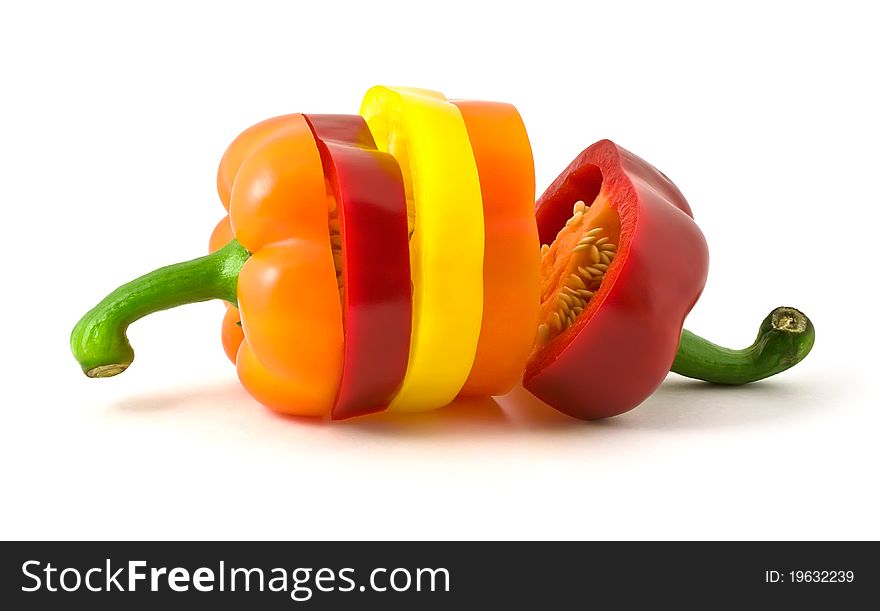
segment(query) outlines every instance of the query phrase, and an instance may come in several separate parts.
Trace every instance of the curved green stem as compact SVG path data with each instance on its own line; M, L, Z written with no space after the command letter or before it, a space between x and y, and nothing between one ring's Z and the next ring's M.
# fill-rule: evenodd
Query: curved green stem
M126 330L131 323L149 314L181 305L214 299L222 299L235 304L239 271L250 254L234 239L229 245L207 256L157 269L118 288L82 317L71 333L70 343L73 354L88 377L110 377L123 372L133 362L134 354L126 335Z
M686 330L682 332L681 341L671 371L684 376L720 384L740 385L767 378L792 367L805 358L813 346L815 339L814 325L803 313L792 307L780 307L773 310L762 322L756 339L752 345L739 351L718 346Z

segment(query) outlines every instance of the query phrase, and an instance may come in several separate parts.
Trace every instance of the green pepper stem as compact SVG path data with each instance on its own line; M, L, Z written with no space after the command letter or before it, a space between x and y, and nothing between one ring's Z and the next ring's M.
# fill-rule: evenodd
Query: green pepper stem
M680 344L671 371L684 376L719 384L740 385L763 379L789 369L805 358L814 345L815 333L813 324L802 312L790 307L780 307L773 310L762 322L756 339L752 345L740 350L725 348L712 343L686 330L682 334Z
M73 354L88 377L110 377L122 373L133 361L134 353L126 335L127 327L137 320L152 313L186 304L216 299L222 299L237 304L237 283L240 270L250 255L236 240L210 255L160 268L119 287L81 318L71 333L70 343Z

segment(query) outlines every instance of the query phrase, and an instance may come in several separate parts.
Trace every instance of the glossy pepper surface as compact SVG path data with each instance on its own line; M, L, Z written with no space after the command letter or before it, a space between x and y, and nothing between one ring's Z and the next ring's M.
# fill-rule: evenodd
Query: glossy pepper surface
M591 202L593 211L611 223L619 222L617 252L600 286L570 327L541 347L531 357L524 376L524 386L547 403L575 417L589 419L616 415L637 406L663 381L675 357L684 319L699 297L705 283L708 267L708 245L693 219L686 199L669 179L645 161L607 140L594 144L579 155L546 190L536 203L536 216L541 243L551 243L570 218L573 201Z
M240 271L238 282L238 304L244 336L237 358L238 373L243 385L259 400L279 411L301 415L324 415L333 403L338 389L343 364L343 339L342 316L328 226L328 208L322 161L309 125L301 114L272 120L272 129L264 129L263 138L254 140L255 148L241 163L234 176L229 205L231 226L238 242L252 254ZM239 142L232 142L230 157L236 154ZM220 168L230 167L225 158Z
M533 157L527 133L519 114L512 105L494 102L455 100L454 104L462 115L470 140L479 175L484 221L483 292L482 323L472 368L460 394L480 396L505 394L520 381L533 339L538 316L539 296L539 244L534 215L535 182Z
M383 409L401 384L409 348L411 309L404 188L398 167L392 156L377 151L364 120L356 115L312 115L303 117L314 138L323 168L320 172L312 165L309 177L313 185L321 176L326 198L306 201L311 216L329 228L329 240L324 244L322 231L318 237L318 247L330 246L335 270L335 285L343 307L344 341L341 372L327 377L328 390L313 407L320 414L326 413L333 379L339 377L330 415L339 419ZM218 186L226 183L232 160L247 159L294 124L301 135L300 114L275 118L246 130L230 147L220 166ZM273 398L266 402L276 410L303 415L302 399L289 393L293 381L285 378L284 370L276 368L277 376L252 377L253 391ZM236 319L235 308L230 306L223 325L223 344L244 377L260 369L260 357L247 346L236 348L247 335ZM335 343L327 345L326 328L314 328L310 336L298 327L299 350L316 355L334 356ZM212 249L231 236L222 220L212 239ZM312 301L311 285L304 282L293 300ZM233 175L230 210L235 214L238 179ZM339 308L326 300L314 302L331 314ZM274 292L274 287L264 286L266 298ZM258 206L245 211L259 213ZM270 267L265 276L275 277Z
M333 418L345 418L385 409L403 382L409 353L412 308L405 192L399 168L393 157L377 150L365 121L358 115L306 115L318 143L324 166L324 174L332 188L330 198L337 203L330 206L331 245L337 258L337 282L342 296L345 337L343 372L332 414Z
M479 177L466 127L460 111L437 92L405 88L375 87L366 92L360 114L366 119L379 150L390 152L397 161L404 177L411 224L410 255L413 290L413 326L407 370L402 386L388 408L393 411L419 411L437 408L450 403L460 391L470 373L479 339L483 309L483 270L484 224Z

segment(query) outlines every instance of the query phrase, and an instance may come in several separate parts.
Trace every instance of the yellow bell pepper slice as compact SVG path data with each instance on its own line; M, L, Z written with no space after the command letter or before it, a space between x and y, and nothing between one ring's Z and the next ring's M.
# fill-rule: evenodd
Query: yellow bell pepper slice
M360 112L367 122L379 150L386 151L396 158L404 177L410 221L410 255L413 290L413 327L407 371L401 387L389 406L390 411L422 411L441 407L451 402L461 389L471 370L480 333L483 303L483 269L484 225L479 177L466 127L460 111L440 93L417 89L377 86L366 92Z

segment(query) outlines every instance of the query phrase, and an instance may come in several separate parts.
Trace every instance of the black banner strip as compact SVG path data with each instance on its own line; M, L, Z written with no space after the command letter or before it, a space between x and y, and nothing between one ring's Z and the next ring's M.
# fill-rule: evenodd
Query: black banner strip
M835 607L877 598L880 566L877 543L792 542L788 543L666 543L414 542L398 543L306 542L224 543L156 542L15 542L2 544L1 582L4 608L49 609L79 605L91 609L190 609L216 605L253 609L333 609L381 605L383 609L446 609L453 605L500 604L548 609L601 605L610 609L654 601L682 608L807 602Z

